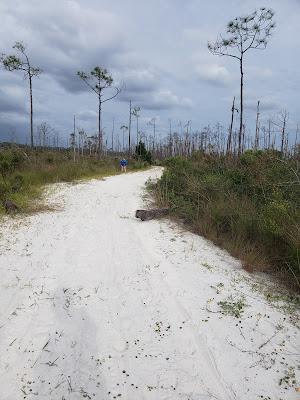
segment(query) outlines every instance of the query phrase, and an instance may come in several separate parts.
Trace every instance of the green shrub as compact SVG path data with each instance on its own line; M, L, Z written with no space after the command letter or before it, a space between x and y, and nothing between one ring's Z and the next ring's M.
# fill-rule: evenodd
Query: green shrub
M197 151L190 159L172 158L165 161L166 168L162 177L155 188L160 204L168 205L174 214L188 223L191 229L204 235L223 246L237 256L244 257L245 262L254 261L260 267L269 267L276 268L300 277L299 265L300 221L300 187L297 175L297 159L283 160L277 152L271 151L247 151L238 159L227 158L216 155L206 155Z
M68 150L58 151L53 150L45 151L44 149L34 150L25 147L22 149L0 148L0 202L5 198L11 199L25 211L32 209L33 205L32 199L36 198L41 195L44 185L57 182L70 182L81 179L102 177L106 175L112 175L120 172L119 163L119 159L114 157L106 157L100 160L84 155L76 158L76 162L74 164L72 152ZM129 159L129 169L136 169L145 168L149 164L145 161ZM0 214L3 210L0 203Z

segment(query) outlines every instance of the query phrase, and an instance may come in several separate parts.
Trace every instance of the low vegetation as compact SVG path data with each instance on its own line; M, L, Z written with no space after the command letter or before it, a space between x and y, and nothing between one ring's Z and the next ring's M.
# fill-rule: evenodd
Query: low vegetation
M34 200L38 199L42 193L43 189L46 184L61 182L71 182L81 179L94 178L98 178L119 173L119 158L111 156L104 157L100 160L86 155L82 156L77 155L76 161L74 163L72 150L65 149L63 150L43 149L33 150L25 146L7 146L0 148L0 215L6 212L2 203L6 200L10 200L14 202L21 211L31 211L35 209L37 204ZM139 169L145 167L147 163L133 159L129 161L129 170Z
M300 179L298 171L299 155L296 154L293 158L283 159L280 152L272 151L256 151L248 150L239 158L235 158L197 152L189 159L177 157L168 159L166 163L166 169L160 181L153 187L157 203L161 206L169 206L174 217L180 218L195 232L199 233L226 249L233 255L242 259L247 270L256 269L274 271L289 282L293 287L300 288L300 255L299 251L300 235L299 225L300 221Z

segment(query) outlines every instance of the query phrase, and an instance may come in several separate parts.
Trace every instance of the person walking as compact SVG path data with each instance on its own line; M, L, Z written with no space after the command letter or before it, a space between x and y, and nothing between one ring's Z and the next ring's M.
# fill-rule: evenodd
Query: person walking
M127 160L123 158L120 162L121 170L122 172L126 172L127 170L128 161Z

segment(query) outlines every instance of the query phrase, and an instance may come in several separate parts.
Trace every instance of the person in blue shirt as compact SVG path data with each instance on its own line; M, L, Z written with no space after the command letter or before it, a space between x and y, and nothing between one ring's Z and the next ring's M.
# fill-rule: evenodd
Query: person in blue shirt
M120 162L121 170L122 172L126 172L127 168L128 162L127 160L123 158Z

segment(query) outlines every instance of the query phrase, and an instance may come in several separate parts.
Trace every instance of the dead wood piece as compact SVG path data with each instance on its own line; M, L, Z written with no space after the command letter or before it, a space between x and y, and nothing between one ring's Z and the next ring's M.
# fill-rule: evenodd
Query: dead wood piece
M137 210L134 217L139 218L143 221L147 221L153 219L160 218L167 215L169 213L169 209L167 208L162 208L158 209L142 210Z
M15 203L10 200L4 200L3 203L3 205L5 209L6 213L14 213L18 211L19 209L19 208Z

